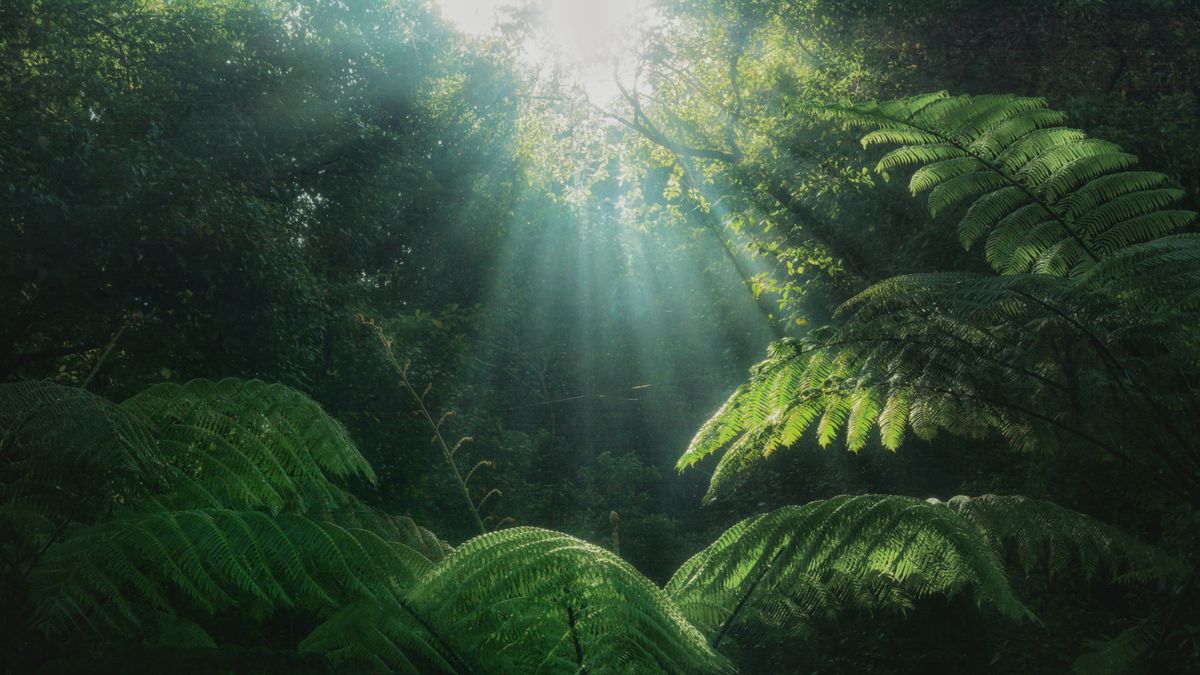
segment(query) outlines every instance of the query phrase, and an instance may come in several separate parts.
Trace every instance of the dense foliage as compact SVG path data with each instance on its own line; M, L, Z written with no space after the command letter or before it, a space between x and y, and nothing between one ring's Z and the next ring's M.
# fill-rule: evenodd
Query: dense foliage
M550 2L504 9L490 33L462 34L432 0L16 0L0 4L0 566L5 672L567 672L1168 673L1200 670L1200 606L1194 564L1200 549L1200 242L1198 238L1200 7L1176 0L920 0L660 0L642 5L599 89L542 49Z

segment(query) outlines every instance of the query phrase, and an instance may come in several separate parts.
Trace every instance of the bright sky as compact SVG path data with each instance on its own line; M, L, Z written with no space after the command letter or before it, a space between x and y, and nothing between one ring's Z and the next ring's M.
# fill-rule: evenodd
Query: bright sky
M540 39L535 40L540 44L529 45L530 58L535 61L548 53L554 53L575 70L580 81L593 98L605 102L617 93L612 80L612 56L621 52L623 42L628 43L647 18L644 10L650 0L525 0L538 10ZM466 34L482 35L491 29L501 8L524 4L521 0L435 0L445 17Z

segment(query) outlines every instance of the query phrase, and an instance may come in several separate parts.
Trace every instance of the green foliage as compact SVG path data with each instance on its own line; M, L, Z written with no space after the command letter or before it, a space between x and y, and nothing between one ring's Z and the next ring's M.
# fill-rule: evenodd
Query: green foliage
M5 417L5 438L15 457L39 448L65 477L95 455L123 466L126 486L141 486L142 495L102 482L95 493L109 499L93 524L58 512L59 526L9 553L18 554L27 629L102 653L131 655L175 644L199 663L222 646L216 635L232 616L251 633L280 615L302 616L313 627L293 643L271 643L271 648L357 672L729 672L733 665L715 650L734 621L800 629L808 619L850 609L903 609L922 597L969 592L1013 619L1029 614L1008 585L1003 559L1011 551L1024 569L1149 581L1174 575L1174 563L1117 531L1052 505L1014 497L955 498L946 504L903 497L844 497L776 511L740 522L681 567L663 590L610 551L561 533L524 526L481 535L454 549L408 519L389 516L361 505L331 481L373 474L337 423L308 398L284 386L233 380L154 386L118 407L87 393L44 383L7 385L1 390L14 413ZM66 439L44 417L73 408L78 424L64 428L74 446L41 443ZM44 465L15 462L4 468L23 487L23 471Z
M1070 403L1082 382L1071 382L1061 355L1070 350L1077 358L1073 366L1091 366L1100 372L1106 355L1154 346L1138 366L1146 372L1175 365L1169 351L1191 338L1195 322L1145 323L1123 302L1115 302L1103 292L1081 290L1053 278L1031 275L998 277L958 274L928 274L893 278L872 287L841 307L842 324L802 339L786 339L774 345L767 360L755 367L752 376L701 429L678 464L683 469L728 445L724 462L736 466L795 443L806 430L815 427L820 444L827 445L843 432L850 450L865 448L875 426L883 446L896 450L910 427L922 438L931 438L940 428L975 436L996 427L1023 448L1038 441L1033 427L1042 409L1030 402ZM1124 382L1090 372L1089 397L1120 399ZM1188 239L1183 256L1190 261L1194 244ZM1128 296L1141 297L1138 285L1129 284ZM724 467L719 467L713 483L724 479Z
M298 646L301 651L321 656L345 672L421 673L466 671L464 662L405 605L398 602L363 600L345 606L311 632Z
M1109 526L1050 503L1006 496L956 497L947 502L895 496L865 495L839 497L795 507L788 507L740 521L681 567L665 588L693 623L720 639L736 621L752 620L803 632L809 621L850 609L901 611L912 607L915 598L970 592L979 604L991 606L1004 615L1018 620L1032 615L1010 588L1004 562L1010 555L1027 572L1038 570L1054 576L1070 573L1089 578L1105 574L1112 580L1147 580L1177 576L1180 565Z
M924 597L967 593L1013 620L1032 616L1010 587L1005 561L1012 560L1025 572L1129 582L1178 578L1180 564L1107 525L1049 503L1018 497L957 497L947 502L891 496L847 496L778 510L741 521L683 565L661 591L613 554L566 535L535 528L516 528L472 538L418 581L399 603L362 602L345 609L307 638L302 648L323 653L347 667L413 671L413 662L432 664L442 670L576 672L580 667L590 671L693 672L725 670L729 665L712 651L733 626L776 627L792 637L805 635L809 622L851 610L904 611Z
M730 487L749 465L797 442L811 428L823 447L844 433L847 446L856 452L876 437L887 449L898 449L909 429L925 440L943 430L976 439L995 429L1018 449L1046 451L1058 447L1082 448L1137 467L1177 496L1195 500L1200 477L1188 468L1199 430L1188 410L1197 364L1187 356L1200 328L1194 288L1200 276L1200 240L1188 233L1150 239L1156 232L1125 239L1086 263L1070 249L1078 236L1087 248L1128 227L1116 221L1093 231L1078 228L1066 208L1088 204L1077 222L1099 222L1111 206L1127 216L1125 197L1097 198L1112 186L1149 186L1146 172L1122 172L1086 180L1072 173L1082 165L1065 158L1052 179L1081 186L1060 202L1048 193L1051 178L1034 180L1031 162L1046 162L1062 153L1056 140L1045 153L1028 152L1011 184L979 196L972 182L963 194L974 201L963 223L987 209L1000 223L1042 206L1064 217L1053 241L1021 244L1032 259L1071 261L1072 277L1032 273L997 276L945 273L896 276L871 286L839 307L837 324L777 343L751 376L701 428L677 464L682 470L723 449L711 482L709 500ZM833 110L832 117L876 128L866 142L886 138L909 144L886 155L879 165L885 169L905 163L934 161L914 174L914 189L960 185L955 170L987 182L1007 171L988 158L937 159L951 150L1005 158L1042 133L1026 126L1051 118L1040 101L1008 97L952 98L937 94L871 107ZM1129 191L1150 214L1163 213L1154 188ZM939 129L939 143L925 143L911 121Z
M226 379L219 382L197 380L181 385L167 383L151 387L121 404L145 421L161 450L176 470L186 503L266 508L274 512L282 510L298 511L345 506L351 498L333 482L355 476L374 481L374 473L339 423L328 416L313 400L290 388L251 380Z
M976 497L958 496L944 502L930 499L929 503L947 507L959 517L973 526L997 555L1014 563L1025 572L1043 571L1052 578L1078 577L1087 580L1101 579L1123 583L1141 583L1178 578L1188 569L1182 563L1140 542L1116 528L1052 503L1019 496L984 495Z
M333 480L374 475L340 425L303 394L283 386L229 379L154 386L118 406L81 390L41 382L2 384L5 455L4 526L22 532L24 539L4 550L13 583L28 584L31 624L52 635L75 634L87 640L125 640L130 633L154 632L174 616L197 635L205 635L205 617L236 610L258 621L284 610L324 615L358 598L392 598L448 551L446 544L405 518L388 517L360 504Z
M52 548L31 577L37 625L48 632L61 633L76 627L106 635L127 635L145 620L144 613L197 611L205 615L234 609L252 619L262 619L283 608L293 608L319 616L358 598L392 597L432 565L424 556L402 544L387 541L367 530L347 529L297 515L218 509L194 509L123 516L72 534L64 544Z
M1093 641L1088 645L1094 649L1078 657L1073 664L1073 672L1079 675L1118 675L1138 672L1146 655L1160 645L1163 639L1161 626L1151 622L1142 622L1123 631L1111 639L1103 641Z
M171 469L142 420L127 410L87 391L43 381L0 383L0 527L5 576L17 574L26 569L28 559L52 540L70 522L91 522L109 510L114 494L126 499L138 499L166 486Z
M660 0L644 43L621 57L622 97L591 102L562 76L520 66L536 12L512 12L488 38L464 39L439 20L436 0L112 0L96 3L8 0L0 10L0 420L0 622L8 671L684 672L741 669L750 672L1064 672L1085 635L1117 636L1078 660L1077 672L1184 672L1197 657L1194 577L1114 529L1042 501L993 496L937 501L868 494L749 514L853 490L919 495L1014 491L1057 499L1194 559L1200 491L1199 317L1200 251L1195 234L1196 140L1198 4L1172 0L930 0ZM755 483L699 514L687 509L708 479L699 471L662 481L659 449L681 443L766 342L789 335L694 440L680 467L720 454L709 498ZM418 420L352 318L383 316L428 415ZM812 436L821 445L904 447L904 453L797 453L753 474L744 469ZM514 521L552 527L618 551L628 562L578 538L532 527L488 533L457 548L392 510L415 515L456 539ZM429 417L475 442L443 445L460 480L428 462ZM887 99L941 89L1043 96L927 97L836 111L819 102ZM821 117L861 128L877 171L862 166L855 142ZM659 588L654 585L728 523L742 520ZM1147 588L1077 590L1095 579L1154 583Z
M11 320L0 326L0 377L48 377L62 358L94 354L123 324L128 328L97 384L116 374L121 393L156 382L161 368L188 378L233 374L311 386L325 377L332 329L366 306L382 314L401 310L396 290L427 289L404 300L430 306L471 302L494 250L468 241L494 241L519 178L510 152L516 81L503 58L469 46L443 24L429 2L310 0L300 7L278 0L69 3L17 0L0 7L0 56L8 66L0 76L0 163L7 177L0 198L0 300ZM436 262L443 246L460 251L455 266Z
M709 647L700 633L682 615L665 593L615 554L564 534L521 526L469 540L432 571L411 593L411 602L448 636L487 635L487 643L501 646L476 668L485 672L574 672L578 670L641 672L723 672L729 665ZM520 649L503 649L503 645L520 645Z
M913 195L927 192L930 215L959 212L958 231L963 246L969 248L983 240L986 259L996 270L1009 275L1029 271L1059 275L1076 274L1115 251L1179 231L1195 222L1196 213L1177 208L1186 194L1161 173L1132 170L1138 159L1109 142L1089 138L1080 130L1063 127L1067 115L1047 108L1045 99L1011 96L953 96L942 92L861 107L812 107L804 109L819 117L870 131L860 140L864 148L880 145L900 145L881 157L875 169L882 173L917 167L908 184Z
M400 603L363 602L346 608L307 637L301 648L326 654L343 668L413 671L413 657L444 671L510 672L727 672L730 664L716 653L663 591L614 554L568 535L536 528L521 527L483 535L466 542L419 581Z

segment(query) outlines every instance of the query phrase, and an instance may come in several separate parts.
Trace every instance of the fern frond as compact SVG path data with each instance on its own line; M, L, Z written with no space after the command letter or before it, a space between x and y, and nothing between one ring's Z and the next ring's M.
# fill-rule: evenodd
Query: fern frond
M699 631L687 622L665 593L618 557L605 550L569 536L536 528L520 527L482 535L463 544L422 579L406 600L456 646L456 651L484 662L473 664L482 672L609 672L726 672L730 665L710 648ZM470 648L472 636L482 635L497 645L520 644L520 649L499 649L486 653Z
M126 630L141 623L149 612L174 612L188 607L205 614L235 608L251 617L261 617L280 607L297 607L320 616L355 598L392 599L433 566L426 557L401 543L389 542L366 530L348 529L291 515L217 509L130 515L87 528L51 549L31 576L37 624L49 631L61 631L88 625L97 630Z
M1077 658L1072 667L1072 672L1081 675L1129 675L1146 671L1139 667L1148 654L1159 644L1162 638L1162 627L1151 622L1147 621L1128 628L1109 640L1089 642L1090 651Z
M1177 317L1182 313L1193 314L1200 309L1200 234L1180 234L1125 248L1109 257L1083 274L1079 280L1080 284L1111 297L1122 305L1141 308L1147 311Z
M990 605L1013 620L1031 616L1009 586L1004 560L1012 553L1024 571L1041 570L1056 576L1082 568L1082 576L1089 578L1106 569L1115 581L1165 579L1181 572L1180 564L1099 521L1055 505L1021 497L956 497L947 502L886 495L843 496L779 510L740 521L679 568L665 588L690 620L709 634L724 635L734 623L765 613L756 620L778 620L781 606L791 622L808 621L849 607L900 610L910 607L914 598L971 592L980 604Z
M1014 559L1026 573L1041 569L1052 577L1069 574L1091 580L1102 577L1111 582L1147 582L1177 577L1186 570L1181 563L1113 527L1052 503L1019 496L984 495L976 497L956 496L943 504L976 526L995 551Z
M103 398L83 390L43 381L0 383L0 530L7 559L24 561L70 522L92 522L118 502L140 499L165 489L171 469L143 420Z
M141 491L162 483L167 464L144 421L103 398L81 389L60 385L47 381L28 381L0 384L0 451L12 467L5 473L20 476L21 480L56 483L77 482L82 472L92 488L118 488L112 481L118 481L127 490Z
M461 671L450 662L463 658L448 652L448 647L399 602L386 603L376 600L359 600L339 610L320 625L302 641L299 647L302 652L321 654L341 670L357 672L404 673L455 673Z
M389 542L399 543L419 553L431 563L437 563L454 550L452 546L433 532L419 525L409 517L392 515L367 506L363 504L357 504L330 511L305 513L308 517L330 521L343 528L367 530Z
M886 173L894 169L915 165L932 163L970 157L967 152L953 145L947 144L932 144L919 146L902 146L887 153L878 162L875 170L879 173Z
M1081 131L1064 127L1066 115L1046 108L1044 99L1009 96L952 97L941 93L858 107L802 108L808 114L868 132L861 139L863 146L896 145L875 167L880 173L911 165L917 168L909 183L913 194L929 191L928 205L932 217L968 205L959 222L960 239L966 248L987 237L987 260L1001 273L1077 274L1112 252L1185 229L1196 222L1196 213L1177 209L1184 196L1163 174L1132 170L1138 159L1111 142L1089 138Z
M121 404L122 408L136 414L150 427L163 453L169 456L177 471L175 497L164 502L171 508L221 507L303 511L316 507L337 508L351 500L334 482L354 475L373 481L375 474L341 426L313 401L293 388L251 380L226 379L219 382L195 380L183 385L163 384L149 388Z
M797 507L787 507L737 523L718 540L685 563L666 585L666 590L695 624L709 633L727 631L740 608L757 605L776 595L787 596L813 617L836 612L848 604L881 609L904 609L914 598L972 590L980 602L988 604L1015 619L1029 614L1010 588L1000 559L972 525L948 509L908 497L864 495L838 497Z
M929 190L947 181L965 174L974 173L986 167L976 158L969 156L960 156L955 158L925 164L915 172L910 180L909 189L912 194L916 195Z
M1138 407L1131 408L1127 379L1149 382L1178 382L1182 366L1178 359L1200 332L1199 249L1194 235L1181 235L1123 249L1071 280L1042 275L993 276L944 273L895 277L866 289L837 310L841 322L818 339L784 340L702 428L677 465L682 470L713 454L722 453L705 500L712 500L736 484L753 464L800 441L810 429L822 447L834 442L844 429L849 450L859 450L872 442L875 426L884 447L897 448L909 429L924 439L944 430L969 439L998 431L1016 448L1046 447L1063 433L1105 452L1126 455L1118 446L1120 439L1153 431ZM1135 406L1183 410L1188 392L1161 387L1150 399L1140 394ZM1078 420L1046 412L1078 410L1083 386L1094 408L1121 412L1098 419ZM1161 466L1159 458L1139 456L1149 470ZM1036 239L1042 225L1037 223L1021 240ZM1030 205L1028 223L1036 220L1038 205ZM1196 364L1185 366L1190 373L1200 369ZM1194 427L1180 419L1173 424Z

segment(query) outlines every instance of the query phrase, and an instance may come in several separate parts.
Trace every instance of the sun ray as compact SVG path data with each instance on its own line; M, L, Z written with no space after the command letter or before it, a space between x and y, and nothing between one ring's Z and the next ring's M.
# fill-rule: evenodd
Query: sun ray
M505 16L521 15L529 20L531 29L522 48L524 60L531 66L546 66L565 73L595 101L606 104L616 98L619 92L612 73L628 70L630 59L624 58L637 42L642 32L658 22L660 15L648 0L606 0L600 1L562 0L436 0L444 18L466 35L483 36L493 33Z

